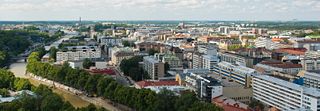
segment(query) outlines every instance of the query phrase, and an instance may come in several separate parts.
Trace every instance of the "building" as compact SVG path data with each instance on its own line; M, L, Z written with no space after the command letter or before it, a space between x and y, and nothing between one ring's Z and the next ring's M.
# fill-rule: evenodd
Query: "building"
M279 44L274 42L273 42L271 38L259 37L255 40L255 45L257 48L261 48L259 47L264 48L271 50L274 49L278 49L279 48Z
M163 54L163 57L161 53L157 53L159 54L155 54L154 56L164 63L168 63L171 69L172 68L182 68L182 61L176 56L174 55L176 54L169 53Z
M218 64L220 60L217 56L207 55L203 55L202 63L203 67L203 69L210 69L208 70L213 71L214 66Z
M74 61L83 60L87 58L91 59L94 58L101 58L101 51L99 47L97 46L71 46L66 48L61 51L58 51L56 56L56 60L57 62L68 61Z
M121 38L109 37L103 36L99 36L97 39L97 40L100 45L109 46L122 46L122 39Z
M212 99L216 97L218 97L222 95L223 87L219 81L213 78L204 76L205 75L192 73L190 75L186 76L186 85L188 89L189 87L192 91L196 92L197 96L203 100L211 102Z
M253 66L262 61L265 58L256 58L245 55L242 55L234 53L224 52L220 52L219 54L221 62L222 61L223 61L231 63L240 65L245 66L251 68L253 68Z
M74 69L83 69L83 62L81 61L70 61L68 62L70 67Z
M203 67L203 63L202 65L203 61L202 63L203 59L203 56L201 55L205 55L203 53L195 52L192 54L192 68L195 69L199 69Z
M133 49L131 48L125 47L127 48L120 48L114 47L116 48L112 48L111 53L111 64L114 65L120 65L121 61L125 59L129 59L135 55L133 54L135 54Z
M267 61L263 61L255 65L255 69L259 72L262 73L271 74L275 72L279 72L288 74L292 75L296 75L298 74L301 69L302 71L302 65L300 64L295 64L288 62L275 61L271 60L265 60Z
M305 48L309 51L316 51L320 50L320 42L319 40L315 40L309 39L310 40L305 39L304 40L294 41L293 42L293 47L298 48Z
M304 75L303 76L303 81L304 79L303 83L304 81L304 86L317 88L320 89L320 70L308 70L310 71L305 71Z
M275 50L272 53L272 59L279 60L283 62L289 61L297 64L298 63L300 62L300 57L304 55L306 54L304 53L308 50L304 48L280 48Z
M219 63L213 67L213 73L217 75L221 76L230 80L232 80L246 87L251 87L251 83L252 75L256 74L256 71L253 69L243 66L226 62L221 62Z
M254 98L268 105L276 108L280 110L294 110L300 108L304 108L309 109L313 111L319 111L320 109L320 90L313 88L309 88L302 86L286 81L279 79L266 75L258 75L260 76L255 76L253 79L253 92Z
M165 52L165 45L161 43L155 42L138 42L140 43L135 43L137 49L139 49L139 51L145 52L149 52L151 49L159 51L161 53Z
M165 75L164 63L158 60L152 56L147 56L143 57L143 67L144 69L148 74L151 78L153 80L157 80L162 77L166 76Z
M238 47L242 46L242 42L240 40L228 39L222 39L221 41L220 39L219 45L219 49L228 50L230 50L230 47L233 46L240 46Z
M249 106L245 104L238 101L236 101L232 99L222 96L219 97L215 98L214 98L212 102L216 105L222 108L223 108L224 111L250 111L249 108Z
M218 32L223 34L227 34L226 35L230 33L231 31L235 31L236 29L236 27L223 26L219 26L221 27L218 27Z
M307 51L304 56L301 57L300 60L301 58L301 63L303 67L304 70L320 70L320 51Z

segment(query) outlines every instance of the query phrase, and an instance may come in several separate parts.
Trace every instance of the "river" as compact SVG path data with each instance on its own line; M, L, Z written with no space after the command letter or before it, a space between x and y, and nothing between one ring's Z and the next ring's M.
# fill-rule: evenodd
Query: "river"
M69 101L73 106L77 108L84 107L88 106L90 103L71 93L63 90L53 88L52 90L56 93L63 97L65 101ZM41 84L45 84L40 81L33 79L25 75L26 67L26 63L21 62L11 63L9 70L14 73L14 74L16 77L25 78L29 79L29 80L33 85L38 86Z

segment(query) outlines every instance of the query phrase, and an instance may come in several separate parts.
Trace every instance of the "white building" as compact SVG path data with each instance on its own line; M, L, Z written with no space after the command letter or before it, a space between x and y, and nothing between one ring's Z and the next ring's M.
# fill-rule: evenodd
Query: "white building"
M121 38L109 37L103 36L101 36L96 39L98 39L98 43L100 43L100 45L113 46L122 46L122 39Z
M68 47L62 51L58 51L56 56L57 62L66 61L75 61L82 60L88 58L90 59L95 58L101 58L101 51L99 47L95 46L72 46Z
M226 62L225 63L224 61L219 63L213 67L213 73L226 78L230 80L232 80L243 85L247 87L249 87L251 86L251 82L252 76L256 74L256 71L253 69L243 66Z
M317 88L320 89L320 70L311 70L309 71L305 71L304 76L303 74L304 82L304 86Z
M255 45L257 48L262 47L263 47L270 50L274 49L278 49L279 47L278 43L273 42L271 39L271 38L258 37L255 41Z
M219 59L217 56L207 55L203 55L202 63L203 67L203 69L210 69L208 70L213 71L214 66L217 65L220 60Z
M313 111L319 111L320 109L320 90L313 88L309 88L302 86L273 77L265 75L261 75L257 76L254 76L253 81L253 90L254 98L264 103L274 107L280 110L293 110L301 108L310 109Z

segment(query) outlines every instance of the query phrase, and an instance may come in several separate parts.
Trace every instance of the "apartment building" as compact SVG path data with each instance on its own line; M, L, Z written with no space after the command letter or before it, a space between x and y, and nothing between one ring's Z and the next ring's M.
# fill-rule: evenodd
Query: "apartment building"
M120 48L114 47L116 48L112 48L111 53L111 63L109 64L114 65L120 65L121 61L125 59L129 59L135 55L134 50L131 48Z
M310 71L305 71L304 75L303 76L304 82L304 86L318 88L316 89L320 89L320 70L308 70Z
M303 67L304 70L320 70L320 51L308 51L299 59L301 59L301 63Z
M302 86L286 81L266 75L261 75L257 76L254 76L253 81L253 92L254 98L268 105L276 108L280 110L295 110L300 108L304 108L307 109L314 111L319 111L320 109L320 90L319 90L315 88L309 88Z
M262 61L265 58L256 58L248 56L246 56L234 53L224 52L220 52L219 54L221 62L222 61L223 61L231 63L240 65L245 66L251 68L253 68L253 66Z
M68 61L75 61L82 60L87 58L91 59L92 58L101 58L101 51L99 47L97 46L69 46L71 47L67 47L61 51L58 51L56 56L57 60L56 60L57 62Z
M213 73L217 75L221 76L230 80L232 80L240 84L245 86L246 87L251 87L251 82L252 76L256 74L256 71L253 69L243 66L235 64L234 64L227 62L221 62L219 63L213 67Z
M146 72L147 70L148 75L150 76L152 80L158 80L160 78L165 76L164 63L158 60L152 56L147 56L143 57L143 67Z
M205 55L203 53L195 52L192 54L192 68L195 69L199 69L203 67L202 63L203 59L203 56L201 55Z

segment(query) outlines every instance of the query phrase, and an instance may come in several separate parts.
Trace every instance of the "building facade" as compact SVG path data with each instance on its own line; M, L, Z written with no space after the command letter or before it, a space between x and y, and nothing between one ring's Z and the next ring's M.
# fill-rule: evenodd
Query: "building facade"
M162 77L166 76L165 75L164 63L158 60L152 56L147 56L143 57L143 67L144 69L148 74L151 78L153 80L157 80Z
M58 51L56 56L57 60L56 60L57 62L66 61L74 61L83 60L87 58L91 59L94 58L101 58L101 51L99 47L97 46L72 46L68 47L62 51Z
M253 69L243 66L226 62L221 62L219 63L213 67L213 73L220 76L224 77L230 80L232 80L240 84L245 86L246 87L251 87L251 82L252 76L256 74L256 71Z
M310 70L305 72L303 77L304 81L304 86L318 88L316 89L320 89L320 70Z
M280 110L293 110L297 109L302 108L308 109L314 111L319 111L320 109L320 90L313 88L309 88L302 86L273 77L265 75L258 75L260 76L255 76L253 79L253 92L254 98L268 105L276 108Z

